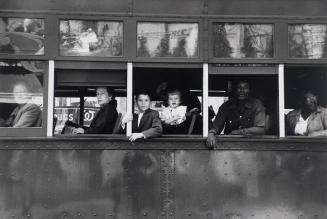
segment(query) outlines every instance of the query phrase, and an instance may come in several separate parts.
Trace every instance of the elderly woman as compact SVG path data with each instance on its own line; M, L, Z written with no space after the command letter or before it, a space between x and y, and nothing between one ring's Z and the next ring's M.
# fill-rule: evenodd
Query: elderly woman
M118 115L118 113L116 109L117 107L117 102L114 97L114 92L112 89L104 87L97 87L96 92L98 102L100 106L100 109L93 120L88 128L82 127L73 129L73 134L112 134Z

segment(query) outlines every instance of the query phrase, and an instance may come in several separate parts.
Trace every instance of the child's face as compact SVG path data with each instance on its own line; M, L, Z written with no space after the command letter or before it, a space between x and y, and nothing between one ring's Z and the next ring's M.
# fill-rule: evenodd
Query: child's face
M172 94L170 95L169 93L168 99L168 103L170 107L175 108L179 106L181 101L180 100L180 96L177 94Z
M141 113L142 112L143 112L150 108L150 99L148 95L139 95L137 101L137 105Z

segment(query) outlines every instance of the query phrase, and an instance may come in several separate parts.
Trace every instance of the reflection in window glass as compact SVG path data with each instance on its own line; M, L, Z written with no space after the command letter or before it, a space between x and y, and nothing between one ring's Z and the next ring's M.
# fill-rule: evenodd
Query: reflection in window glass
M285 110L286 134L292 136L303 136L318 137L327 136L327 89L326 85L327 81L327 68L322 66L285 66Z
M44 67L42 62L26 61L15 62L15 61L9 62L0 62L0 127L12 127L16 128L29 127L40 127L42 123L43 95L43 71Z
M198 23L170 23L148 22L140 22L137 26L137 56L142 57L183 57L192 58L198 56Z
M40 19L10 18L0 18L0 54L6 54L43 55L44 53L44 20Z
M297 58L307 58L312 59L327 58L327 49L326 45L327 37L327 25L313 24L294 24L288 26L289 40L289 53L290 57Z
M209 128L210 132L219 135L219 134L232 135L277 135L278 131L278 107L276 95L277 95L277 77L273 75L210 75L209 80Z
M70 20L60 20L60 55L67 56L92 56L109 57L113 57L122 56L123 40L123 22L98 21Z
M273 58L273 25L267 24L235 24L219 23L215 23L213 26L214 57L221 58Z

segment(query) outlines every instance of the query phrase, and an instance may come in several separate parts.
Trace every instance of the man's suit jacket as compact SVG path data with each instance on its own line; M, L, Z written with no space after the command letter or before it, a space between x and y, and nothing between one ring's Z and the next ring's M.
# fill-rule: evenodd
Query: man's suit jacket
M40 127L42 124L42 112L39 106L35 104L29 103L26 104L17 106L13 111L6 122L6 126L11 127L19 128L22 127Z
M139 127L138 124L138 115L134 113L132 124L132 130L135 134L135 132L139 133L142 132L142 133L145 137L146 138L150 138L157 137L161 135L162 135L162 126L161 121L159 117L159 113L156 111L151 109L147 109L144 113L140 121Z

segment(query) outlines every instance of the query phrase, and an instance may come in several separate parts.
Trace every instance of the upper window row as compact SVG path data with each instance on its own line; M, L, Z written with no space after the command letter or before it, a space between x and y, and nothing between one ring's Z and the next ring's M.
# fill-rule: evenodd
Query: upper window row
M61 20L59 20L59 54L62 56L84 56L107 57L123 57L123 21ZM137 56L150 58L159 57L197 58L199 56L199 23L193 22L137 22ZM218 58L254 58L258 59L263 58L274 58L274 24L244 23L222 23L214 22L212 28L212 47L213 57ZM44 55L45 25L44 19L10 18L0 18L0 54L37 55ZM289 57L296 58L318 59L327 57L325 42L327 39L327 24L288 24L288 33Z

